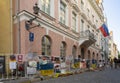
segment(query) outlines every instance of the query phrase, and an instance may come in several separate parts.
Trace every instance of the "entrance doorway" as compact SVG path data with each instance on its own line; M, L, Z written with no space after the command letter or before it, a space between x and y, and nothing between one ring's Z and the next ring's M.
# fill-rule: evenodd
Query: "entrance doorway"
M85 58L84 55L84 48L81 48L81 58L84 59Z

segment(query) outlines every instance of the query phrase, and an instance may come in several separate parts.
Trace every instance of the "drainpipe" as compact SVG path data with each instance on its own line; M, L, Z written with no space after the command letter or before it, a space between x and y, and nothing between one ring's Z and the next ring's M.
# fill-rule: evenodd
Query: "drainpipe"
M11 36L10 41L11 41L10 48L10 54L13 54L13 21L12 14L13 16L12 9L13 9L12 6L12 0L10 0L10 30L11 28L10 33Z
M20 54L21 52L21 31L20 26L21 28L20 23L20 18L19 14L20 10L20 0L15 0L16 2L16 7L15 5L16 9L17 21L17 28L18 32L17 37L17 47L18 45L17 53ZM20 64L17 64L17 65L16 78L18 74L17 70L18 72L18 65Z
M18 33L17 37L18 45L17 43L18 48L17 53L20 54L21 52L21 36L20 23L20 16L18 16L18 15L20 11L20 0L16 0L16 4L17 12L16 10L17 18L17 23Z

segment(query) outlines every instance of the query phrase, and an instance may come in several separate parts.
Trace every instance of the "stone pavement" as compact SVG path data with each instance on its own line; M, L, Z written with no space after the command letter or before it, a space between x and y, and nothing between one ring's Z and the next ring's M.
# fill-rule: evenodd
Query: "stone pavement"
M46 80L39 82L33 82L36 83L120 83L120 69L108 69L101 71L89 72L85 72L81 74L76 74L65 77L63 77L52 79Z
M42 82L40 78L28 78L30 79L26 78L22 78L15 80L10 80L0 82L2 83L74 83L72 82L77 83L120 83L120 78L119 80L120 74L120 69L111 69L109 68L101 71L97 70L90 72L92 71L82 70L79 72L70 73L69 75L61 75L61 77L55 78L48 77L44 78L44 79ZM82 73L83 72L85 73Z

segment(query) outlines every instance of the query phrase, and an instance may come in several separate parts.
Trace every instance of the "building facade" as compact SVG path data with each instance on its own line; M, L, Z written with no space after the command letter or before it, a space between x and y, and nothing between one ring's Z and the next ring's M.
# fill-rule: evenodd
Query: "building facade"
M14 18L13 31L13 43L14 41L13 50L14 48L13 53L18 54L25 54L34 53L38 55L57 56L61 56L64 60L66 56L72 56L73 59L78 58L93 60L92 59L98 60L102 57L100 52L101 46L101 32L97 29L103 24L104 20L104 16L103 13L102 2L98 5L95 0L45 0L23 0L25 1L17 0L13 0L13 14ZM34 14L33 7L34 7L37 2L37 5L40 9L38 15ZM28 27L25 22L31 21L31 19L33 20L31 24L30 23ZM31 32L34 40L30 41L30 36ZM31 29L26 29L29 27ZM39 25L40 23L40 26L36 26Z
M6 55L4 64L8 75L10 69L14 70L10 63L14 63L14 64L18 63L15 65L15 69L19 68L22 64L23 69L27 69L27 66L30 61L38 61L38 57L37 58L37 59L34 57L43 55L50 57L54 56L59 57L63 60L62 61L67 63L68 58L74 62L76 58L77 59L84 61L86 61L86 63L88 59L91 63L95 61L101 60L105 60L107 53L105 44L106 45L108 44L104 43L108 41L103 37L101 31L100 33L99 27L105 22L104 19L102 0L9 0L4 2L0 2L1 6L0 10L1 12L0 16L2 20L1 24L0 25L2 27L0 38L0 52L2 56ZM23 70L25 73L26 74L26 70ZM17 69L16 72L18 72Z

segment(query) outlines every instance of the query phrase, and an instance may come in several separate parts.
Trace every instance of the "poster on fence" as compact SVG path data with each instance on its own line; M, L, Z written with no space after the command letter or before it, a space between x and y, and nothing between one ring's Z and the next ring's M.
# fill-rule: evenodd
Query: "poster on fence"
M44 76L53 75L54 73L54 64L52 63L49 63L45 64L38 64L38 68L37 66L38 70L40 70L40 74Z
M5 73L5 56L0 56L0 73Z
M78 59L75 59L74 62L74 67L76 68L80 68L80 63Z
M37 71L36 68L32 67L27 67L27 74L31 75L29 74L33 75L31 74L36 74Z
M17 65L16 61L11 61L9 64L10 69L16 69L17 67Z
M64 62L62 63L61 64L61 72L62 74L66 74L66 68L67 70L66 65L66 63Z

